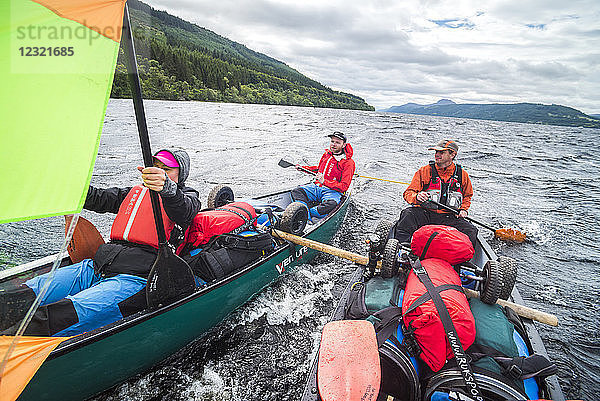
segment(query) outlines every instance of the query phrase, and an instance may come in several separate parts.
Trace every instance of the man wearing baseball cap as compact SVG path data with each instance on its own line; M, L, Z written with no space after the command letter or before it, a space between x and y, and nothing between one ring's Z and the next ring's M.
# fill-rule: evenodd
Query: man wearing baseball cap
M451 226L466 234L475 247L477 234L477 228L464 218L468 213L473 193L471 181L466 171L460 165L453 163L459 148L456 142L445 138L427 149L435 151L435 160L420 168L415 174L410 184L403 194L404 199L412 206L403 210L392 231L395 238L401 242L409 242L414 232L423 225L434 224ZM439 208L427 200L434 200L460 211L457 215Z
M317 166L303 166L301 167L316 173L315 182L310 184L298 187L292 190L292 197L294 200L305 204L309 210L311 218L322 218L332 211L340 201L343 193L348 190L355 171L355 163L352 158L353 154L353 150L344 133L336 131L328 135L330 139L330 144L329 149L326 149Z
M152 167L137 167L141 174L141 184L134 187L101 189L90 186L84 208L101 213L115 213L116 217L111 227L110 242L101 245L93 256L78 263L58 269L50 287L44 296L25 333L29 335L58 336L71 336L100 327L142 310L146 307L145 287L148 275L157 255L158 241L149 191L156 191L160 197L161 212L167 238L173 244L178 238L177 230L185 230L201 207L198 191L184 185L190 169L190 158L184 150L161 150L155 154ZM13 330L41 290L47 278L42 275L26 281L15 293L2 294L3 298L15 298L22 307L8 314L0 307L0 331L7 329Z

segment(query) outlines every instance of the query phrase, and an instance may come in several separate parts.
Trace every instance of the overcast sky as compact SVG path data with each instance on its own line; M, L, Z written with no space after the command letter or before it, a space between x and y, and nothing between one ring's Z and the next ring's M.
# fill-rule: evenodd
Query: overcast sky
M445 98L461 103L497 103L530 102L570 106L587 113L600 113L600 0L508 0L504 1L326 0L145 0L155 8L166 11L286 63L303 74L334 89L356 94L378 109L411 102L426 104Z

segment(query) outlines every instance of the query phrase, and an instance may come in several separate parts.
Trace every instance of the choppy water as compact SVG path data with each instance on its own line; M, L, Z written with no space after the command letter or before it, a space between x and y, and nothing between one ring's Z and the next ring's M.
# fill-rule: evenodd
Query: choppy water
M491 231L485 233L497 253L519 260L518 287L527 305L559 316L559 328L538 326L552 359L560 366L560 381L567 398L596 399L600 391L600 290L600 248L599 244L600 166L597 148L600 130L365 112L274 106L151 101L145 102L153 148L177 146L187 149L193 161L189 184L199 190L204 199L214 184L229 184L240 197L289 188L306 180L298 171L277 167L279 159L316 162L329 141L324 135L338 129L347 133L354 148L358 174L402 181L410 180L414 171L432 157L426 146L448 136L461 144L458 160L472 177L475 193L470 216L497 227L512 227L527 232L533 242L513 246L493 240ZM318 346L319 333L354 267L352 263L322 255L311 263L300 266L229 317L211 333L151 371L101 395L96 400L292 400L299 399L308 369ZM136 166L142 164L131 102L112 100L109 105L102 140L92 182L96 186L131 185L137 182ZM363 235L373 229L380 218L396 219L402 206L403 185L357 178L348 215L334 242L340 247L364 254ZM0 268L56 253L62 229L62 219L50 218L37 221L0 226ZM111 217L85 213L106 235Z

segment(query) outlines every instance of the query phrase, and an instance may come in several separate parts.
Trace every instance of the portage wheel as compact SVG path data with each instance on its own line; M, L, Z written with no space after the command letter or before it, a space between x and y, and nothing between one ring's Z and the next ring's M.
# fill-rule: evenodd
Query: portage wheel
M482 285L483 287L480 292L480 297L481 301L487 304L495 304L498 299L502 289L503 283L500 268L498 262L490 260L484 265L483 272L485 280Z
M398 253L400 249L400 242L396 239L389 239L386 244L383 251L383 256L381 268L381 276L384 278L390 278L394 276L398 271L397 261L398 257Z
M234 194L232 189L228 186L222 184L214 187L210 192L208 196L207 205L208 208L215 208L223 206L229 203L234 201Z
M502 288L500 292L499 298L503 300L507 300L511 294L516 281L517 271L517 264L515 260L509 257L499 256L498 261L499 269L502 276L503 283Z
M281 217L279 224L279 229L286 232L296 235L300 235L303 231L306 226L308 218L308 210L306 206L302 203L298 202L293 202L287 206Z
M524 399L523 394L504 381L496 378L476 371L475 378L482 393L483 398L487 401L501 401L517 399ZM457 388L464 389L464 380L459 371L453 369L449 370L443 370L435 374L428 382L423 395L423 400L429 401L436 398L434 393L439 392L443 394L447 394L451 391L456 391Z
M387 241L388 236L391 230L394 225L394 223L388 220L382 219L378 224L374 232L378 239L374 245L373 249L380 252L383 251Z

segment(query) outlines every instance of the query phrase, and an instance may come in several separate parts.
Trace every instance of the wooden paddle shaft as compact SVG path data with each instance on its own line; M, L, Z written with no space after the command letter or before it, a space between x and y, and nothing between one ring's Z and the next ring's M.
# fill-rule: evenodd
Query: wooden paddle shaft
M300 245L349 260L361 265L368 265L368 257L341 249L309 239L301 237L285 232L279 230L273 229L274 236L287 240L296 244ZM521 305L499 299L496 304L509 307L513 310L520 316L546 324L553 326L558 326L558 318L554 315L540 311ZM474 297L479 298L479 293L475 291L465 288L465 294L469 297ZM381 261L378 261L376 266L381 267Z
M518 314L519 316L533 320L556 327L558 324L558 318L554 315L550 314L534 309L508 301L498 299L496 303L502 306L505 306L510 308ZM479 293L475 291L470 289L464 288L465 294L470 298L479 298Z
M368 257L351 252L309 239L297 236L289 233L274 229L273 234L277 237L287 240L296 244L306 246L309 248L313 249L336 256L349 260L361 265L367 265L369 261ZM378 261L378 267L381 267L381 261Z

